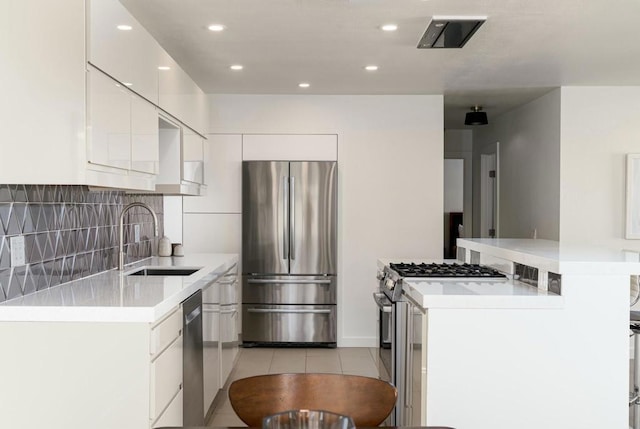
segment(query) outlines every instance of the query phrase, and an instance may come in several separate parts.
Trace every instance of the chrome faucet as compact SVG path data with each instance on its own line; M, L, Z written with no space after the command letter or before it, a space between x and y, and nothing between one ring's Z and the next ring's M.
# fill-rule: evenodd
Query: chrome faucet
M154 230L154 236L158 237L158 222L156 214L151 207L146 204L139 202L133 202L124 207L120 215L119 222L119 254L118 269L123 271L124 265L124 217L126 213L130 208L135 207L141 207L147 209L151 214L153 218Z

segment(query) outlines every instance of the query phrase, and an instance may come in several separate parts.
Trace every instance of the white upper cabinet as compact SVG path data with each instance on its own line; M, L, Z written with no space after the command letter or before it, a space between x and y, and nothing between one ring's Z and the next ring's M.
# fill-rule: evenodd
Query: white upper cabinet
M88 136L88 161L93 164L118 168L126 170L130 169L131 151L131 94L120 84L97 70L93 69L88 72L89 83L88 106L88 120L90 132Z
M207 190L206 196L198 197L185 197L183 201L185 212L198 213L241 213L242 202L241 198L242 166L242 135L236 134L229 134L225 135L209 135L207 140L204 144L204 173Z
M97 169L105 174L129 177L141 176L153 181L158 170L159 156L159 137L157 108L153 105L101 71L89 66L87 71L88 89L87 119L88 123L87 146L87 159L89 163L89 169ZM152 190L156 187L151 183L141 189Z
M200 184L204 184L204 140L201 136L186 128L183 131L183 180L194 183Z
M129 88L155 104L158 104L158 69L164 51L156 41L118 0L89 0L88 5L88 59L90 63L129 87Z
M203 135L207 133L208 110L207 99L203 91L198 87L184 70L165 52L161 61L163 69L159 71L159 107L199 133Z
M131 101L131 170L153 174L158 174L159 156L159 138L158 115L156 107L145 100L136 96L132 96Z
M0 144L2 156L2 167L0 171L0 183L21 184L56 183L78 183L84 180L85 154L85 60L84 37L84 0L66 0L63 4L49 0L3 1L0 14L0 75L0 112L3 134Z
M203 138L188 128L169 118L161 117L159 121L160 140L160 158L159 173L156 180L156 192L173 195L201 195L204 191L204 157Z

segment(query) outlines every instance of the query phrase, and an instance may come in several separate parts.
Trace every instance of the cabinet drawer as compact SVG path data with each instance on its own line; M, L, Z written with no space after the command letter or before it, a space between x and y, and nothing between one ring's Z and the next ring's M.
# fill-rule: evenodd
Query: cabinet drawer
M150 418L153 420L163 411L181 387L183 371L183 338L180 336L151 363L150 386Z
M150 342L150 352L152 356L160 352L177 337L179 336L182 329L182 309L178 308L177 310L161 322L156 326L152 328Z
M181 388L180 390L174 398L166 409L158 419L152 426L152 428L169 427L181 427L183 424L183 392Z

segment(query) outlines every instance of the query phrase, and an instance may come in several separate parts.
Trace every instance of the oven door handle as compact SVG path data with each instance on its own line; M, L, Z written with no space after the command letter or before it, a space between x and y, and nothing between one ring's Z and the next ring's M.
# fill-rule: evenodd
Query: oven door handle
M386 313L387 312L391 313L392 302L382 293L373 293L373 298L380 310Z

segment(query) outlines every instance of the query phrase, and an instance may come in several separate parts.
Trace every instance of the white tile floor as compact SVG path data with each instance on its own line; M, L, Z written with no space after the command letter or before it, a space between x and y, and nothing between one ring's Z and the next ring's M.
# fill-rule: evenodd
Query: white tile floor
M338 373L379 377L377 348L346 348L326 349L310 348L306 349L292 348L241 348L237 363L225 388L221 393L222 398L207 426L223 427L228 426L246 426L236 415L230 405L226 389L231 381L250 376L263 374L303 372L310 373Z

